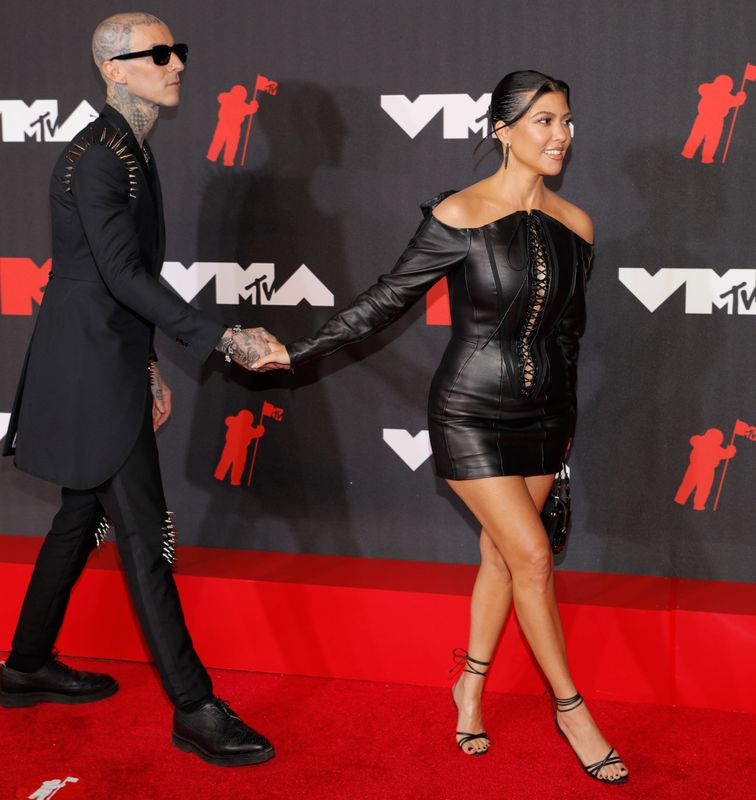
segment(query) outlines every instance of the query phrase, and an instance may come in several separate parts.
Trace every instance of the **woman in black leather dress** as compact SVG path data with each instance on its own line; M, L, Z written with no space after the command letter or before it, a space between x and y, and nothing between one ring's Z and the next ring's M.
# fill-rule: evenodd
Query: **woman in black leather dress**
M481 522L481 564L472 596L469 650L459 653L461 673L451 692L459 712L457 742L465 753L482 756L491 744L483 730L481 705L483 682L504 622L513 602L521 628L552 688L556 723L590 776L606 782L626 782L628 770L600 732L569 675L563 632L554 593L553 558L539 517L554 477L570 447L576 420L576 375L578 344L585 322L585 288L592 260L592 223L586 214L544 187L543 177L560 173L572 133L568 86L538 72L524 71L508 74L493 91L491 107L492 130L502 149L502 164L495 174L459 192L446 192L423 206L424 220L394 268L314 334L283 346L271 341L272 353L259 359L254 368L264 370L301 364L374 334L394 321L444 275L449 279L453 334L429 390L429 428L436 469Z

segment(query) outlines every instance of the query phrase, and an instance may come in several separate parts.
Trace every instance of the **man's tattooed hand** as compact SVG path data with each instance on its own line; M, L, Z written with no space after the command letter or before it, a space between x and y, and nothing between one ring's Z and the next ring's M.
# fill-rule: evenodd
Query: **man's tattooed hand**
M232 360L246 369L251 370L258 359L269 354L271 350L271 346L280 344L277 339L264 328L258 327L237 330L227 329L216 349L225 354L228 361Z

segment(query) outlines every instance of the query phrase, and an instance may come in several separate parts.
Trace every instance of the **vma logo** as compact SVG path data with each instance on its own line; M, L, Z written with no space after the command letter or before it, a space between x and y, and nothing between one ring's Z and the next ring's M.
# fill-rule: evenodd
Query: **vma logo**
M491 94L487 93L480 96L477 100L466 94L424 94L411 101L406 95L381 95L381 107L413 140L437 115L442 114L443 139L467 139L470 133L480 133L482 139L488 135L488 111Z
M36 100L27 106L22 100L0 100L0 131L3 142L23 142L27 141L67 143L84 127L100 115L87 101L82 101L68 118L59 122L58 100Z
M334 306L334 295L304 263L279 288L274 288L275 266L270 263L254 263L245 269L235 263L219 262L198 262L185 269L180 262L164 262L161 277L187 302L191 302L210 281L215 280L216 300L218 304L236 305L242 299L258 305L295 306L304 300L312 306ZM51 259L47 259L40 267L30 258L0 257L0 314L30 316L41 303L51 268Z
M215 279L216 303L232 305L238 304L241 299L248 300L255 305L295 306L304 300L312 306L334 306L334 295L304 263L278 288L274 289L275 265L271 263L252 263L246 269L235 263L223 262L195 262L187 269L179 262L165 262L160 276L186 301L190 302L211 280Z
M721 276L711 269L661 268L653 276L645 268L619 268L619 281L631 291L649 311L653 312L681 287L685 286L685 314L711 314L714 308L726 311L730 315L756 315L756 269L730 269Z

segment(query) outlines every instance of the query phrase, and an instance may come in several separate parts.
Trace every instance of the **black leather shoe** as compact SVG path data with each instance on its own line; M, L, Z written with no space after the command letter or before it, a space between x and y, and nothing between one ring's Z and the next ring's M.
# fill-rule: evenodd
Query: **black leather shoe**
M173 745L185 752L192 752L208 763L220 766L239 766L257 764L268 760L275 755L274 748L264 736L251 728L242 721L224 700L214 698L193 712L184 712L178 709L174 710L174 727L172 737Z
M40 702L50 702L64 704L80 704L98 701L113 695L118 689L118 684L110 675L74 670L54 658L35 672L22 672L10 668L5 664L0 665L0 706L8 708L33 706Z

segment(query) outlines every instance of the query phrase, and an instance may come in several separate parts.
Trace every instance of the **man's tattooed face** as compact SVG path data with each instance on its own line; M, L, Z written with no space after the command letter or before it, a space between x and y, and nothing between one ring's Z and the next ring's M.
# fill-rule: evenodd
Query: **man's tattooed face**
M124 115L138 137L145 135L155 122L159 108L163 106L172 107L178 105L180 94L180 74L185 67L174 53L165 66L156 65L150 55L133 59L112 61L112 56L148 50L158 44L171 45L175 43L171 32L165 24L153 17L135 14L122 14L108 19L99 26L93 39L93 54L97 63L106 66L103 70L108 86L107 101Z

